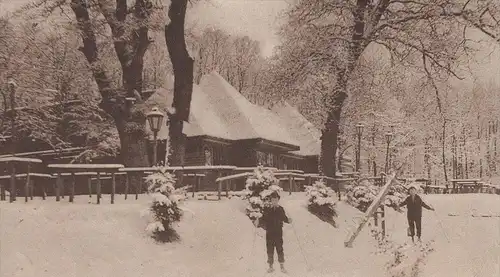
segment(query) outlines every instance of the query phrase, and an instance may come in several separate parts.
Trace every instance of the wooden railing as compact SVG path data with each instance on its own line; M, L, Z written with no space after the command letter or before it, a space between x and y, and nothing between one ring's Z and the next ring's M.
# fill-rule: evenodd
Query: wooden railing
M101 195L101 191L102 185L100 176L103 174L111 174L112 180L111 204L114 204L114 201L116 186L115 174L117 173L119 169L125 167L120 164L51 164L47 167L53 170L57 176L56 185L56 201L60 201L60 196L61 188L65 185L62 181L62 174L69 174L72 178L69 202L73 202L74 198L75 192L76 179L77 173L84 176L89 176L96 172L97 174L97 204L100 204Z
M139 194L143 193L143 179L146 175L163 170L175 174L193 182L190 187L193 195L203 189L201 185L202 179L211 180L217 185L214 190L220 200L224 191L227 198L230 194L230 188L235 192L239 181L251 175L256 168L250 167L239 168L234 166L178 166L159 168L161 167L137 167L127 168L120 164L51 164L46 167L53 174L31 173L15 174L14 179L11 175L5 176L0 176L0 186L4 189L1 180L6 179L15 180L21 178L43 179L50 180L55 179L53 194L58 202L68 194L70 202L74 202L76 185L86 178L86 185L79 187L79 194L84 193L93 198L92 180L96 181L95 193L97 197L97 204L101 203L103 180L110 180L110 186L106 187L111 194L111 203L115 202L117 184L116 176L124 176L124 187L120 185L121 192L127 200L131 184L135 185L135 198L138 199ZM323 180L337 187L337 192L341 183L354 180L354 178L334 178L312 174L307 174L299 170L279 170L275 168L265 168L272 171L282 186L288 190L289 194L295 191L300 191L304 185L310 185L317 180ZM7 157L0 159L0 163L12 163L16 161L28 164L41 161L40 160L15 157ZM34 185L27 181L25 196L33 198ZM44 183L40 188L44 200L47 193L47 187ZM15 200L15 188L13 195Z

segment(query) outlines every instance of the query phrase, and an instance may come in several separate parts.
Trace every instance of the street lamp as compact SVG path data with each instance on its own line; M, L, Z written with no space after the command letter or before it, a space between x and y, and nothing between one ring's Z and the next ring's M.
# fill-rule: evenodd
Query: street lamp
M386 136L387 147L386 156L386 162L385 169L386 177L388 173L389 161L389 147L393 137L393 133L391 132L387 132L385 136Z
M358 138L358 142L356 162L356 172L360 173L360 161L361 143L361 138L363 131L364 125L360 123L359 122L356 126L356 131Z
M161 113L157 107L154 107L151 112L149 112L146 116L149 123L150 128L153 133L154 144L153 149L153 165L156 165L157 161L157 142L158 144L157 137L158 133L161 129L164 116L163 113Z
M12 141L11 150L12 154L16 153L16 132L15 123L16 115L15 111L16 105L15 93L16 95L17 86L16 82L11 78L9 78L7 84L10 94L10 102L11 114L10 118L11 124L11 143Z
M387 145L386 157L385 172L385 178L387 179L389 167L389 150L390 144L392 140L394 135L393 132L388 132L385 134ZM385 239L386 230L385 213L385 206L383 203L381 206L381 212L382 220L381 224L382 230L382 235ZM391 129L393 129L394 128L392 124Z

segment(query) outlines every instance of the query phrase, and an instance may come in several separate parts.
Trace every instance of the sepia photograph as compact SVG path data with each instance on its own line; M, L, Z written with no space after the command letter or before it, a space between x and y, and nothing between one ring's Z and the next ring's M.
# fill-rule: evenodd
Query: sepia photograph
M0 0L0 277L446 277L500 277L500 26L500 0Z

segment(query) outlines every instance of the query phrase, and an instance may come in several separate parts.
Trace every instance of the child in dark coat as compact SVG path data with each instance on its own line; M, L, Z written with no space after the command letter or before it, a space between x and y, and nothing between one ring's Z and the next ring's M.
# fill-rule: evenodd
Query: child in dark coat
M282 226L283 228L283 222L290 224L292 221L286 214L282 206L279 205L279 201L280 197L278 193L275 192L271 194L271 207L265 207L263 211L263 215L260 219L255 221L256 226L262 225L266 231L266 244L268 260L269 267L268 272L273 272L274 270L273 266L274 262L274 249L276 249L278 256L278 262L280 263L281 271L286 273L286 270L284 266L283 235Z
M434 211L434 208L431 207L424 202L419 195L416 194L416 189L413 185L409 189L409 196L398 206L400 207L407 206L407 216L409 227L409 236L411 236L414 242L415 230L416 226L417 234L416 232L419 242L421 239L421 227L422 211L422 207L426 208L426 209Z

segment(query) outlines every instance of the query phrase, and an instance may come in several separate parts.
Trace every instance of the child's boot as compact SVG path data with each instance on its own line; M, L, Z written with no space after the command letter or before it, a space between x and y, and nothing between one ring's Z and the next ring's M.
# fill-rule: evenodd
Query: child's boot
M287 273L287 271L284 266L284 263L280 263L280 266L281 272L286 273Z
M270 273L274 272L273 264L270 263L268 268L267 272Z

